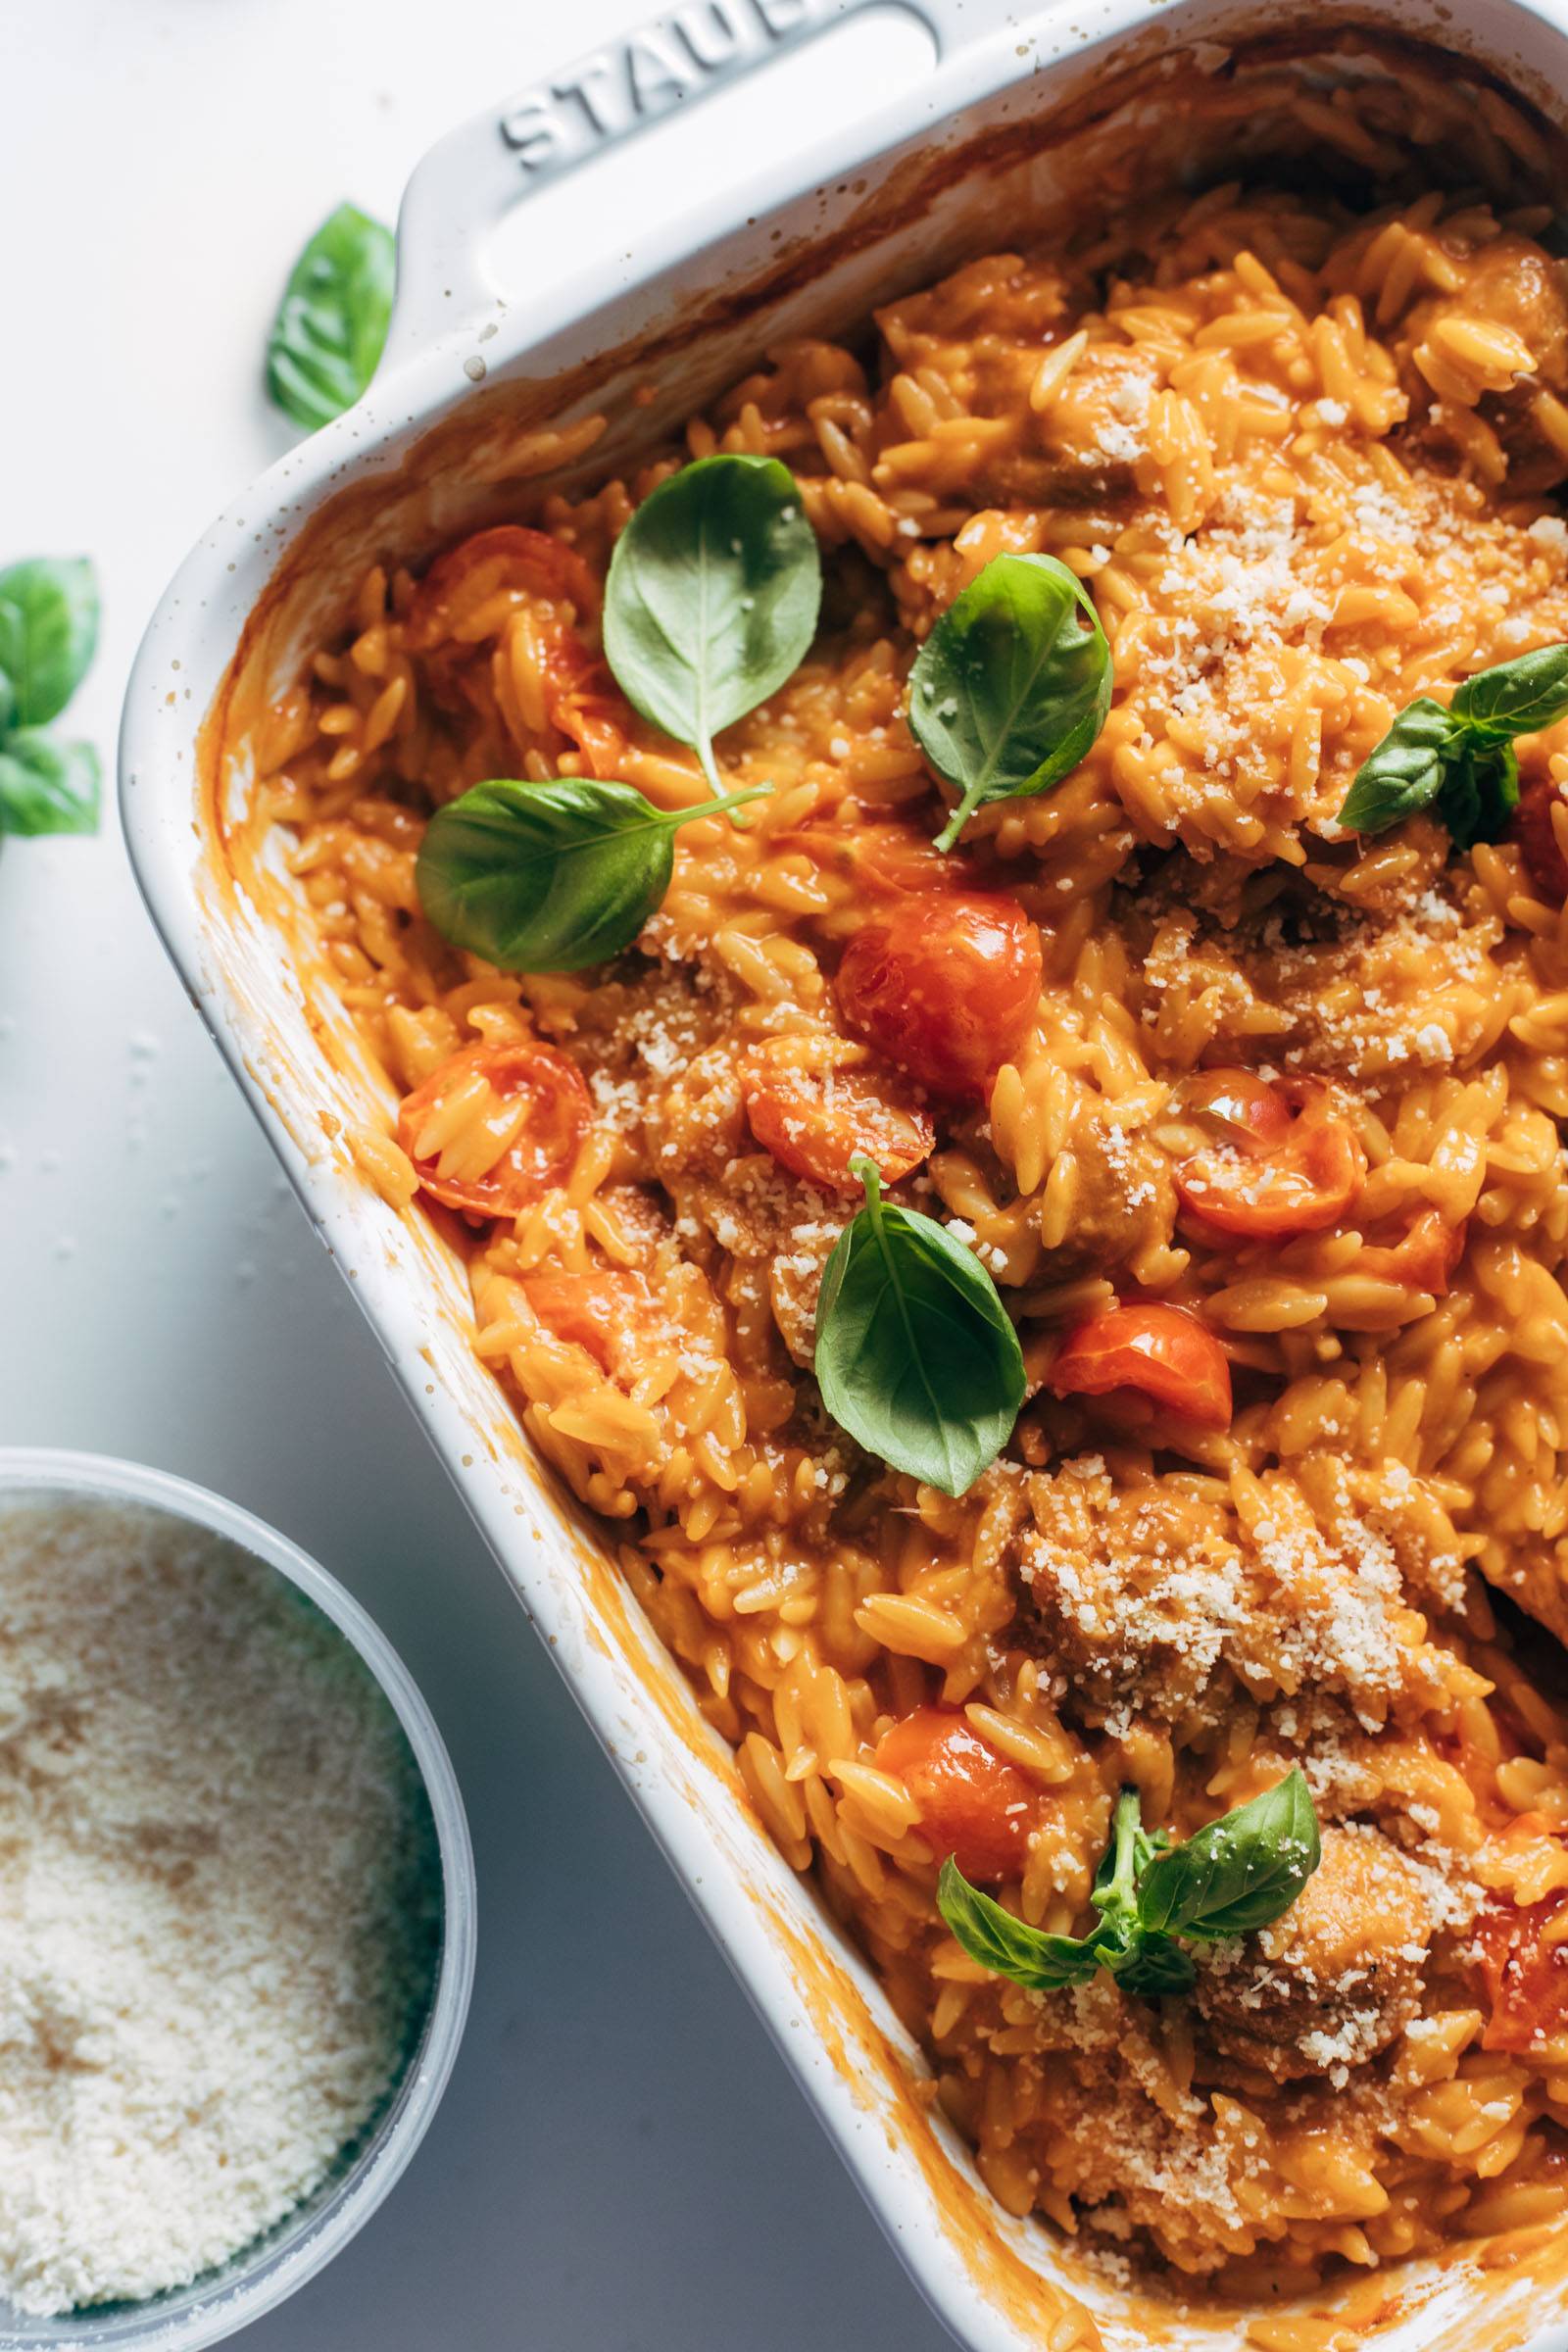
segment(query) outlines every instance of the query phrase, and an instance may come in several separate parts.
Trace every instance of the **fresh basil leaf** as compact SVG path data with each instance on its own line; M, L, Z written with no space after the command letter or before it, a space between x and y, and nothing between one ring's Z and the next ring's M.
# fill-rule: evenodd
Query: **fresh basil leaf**
M952 847L974 808L991 802L1037 795L1054 787L1081 761L1104 725L1112 691L1111 656L1093 602L1073 571L1051 556L1006 554L994 559L939 618L916 657L910 675L907 722L935 770L962 796L936 842L940 850Z
M1196 1981L1196 1969L1191 1957L1165 1935L1148 1932L1139 1934L1131 1943L1126 1960L1109 1964L1118 1985L1141 1998L1150 1999L1179 1995L1189 1991Z
M618 684L639 712L675 740L696 749L714 792L720 791L711 739L764 702L797 668L813 640L821 593L821 558L794 477L776 459L725 454L699 460L662 481L637 509L616 543L609 569L604 612L605 654Z
M15 690L8 674L0 667L0 737L4 736L15 725L17 716Z
M1445 758L1458 731L1447 710L1431 698L1422 697L1405 708L1361 766L1338 814L1340 825L1365 833L1378 833L1430 806L1437 799L1445 780Z
M1554 644L1474 674L1458 687L1449 702L1449 718L1462 723L1475 737L1494 743L1510 743L1519 735L1538 732L1568 714L1568 644Z
M1096 1873L1091 1891L1091 1901L1110 1922L1130 1924L1137 1921L1137 1880L1153 1847L1140 1825L1141 1797L1135 1787L1121 1790L1113 1813L1111 1837Z
M48 734L25 728L13 731L0 745L0 834L35 836L53 834L91 834L99 821L101 780L98 757L92 746L79 742L62 742Z
M346 203L331 214L301 252L289 278L269 338L267 383L272 400L297 422L314 431L357 402L372 377L385 342L392 308L396 245L391 230Z
M763 796L761 787L676 811L661 810L638 791L619 783L576 777L538 782L486 781L435 811L416 861L416 886L424 912L444 939L506 971L573 971L613 956L632 942L664 898L672 873L674 833L681 825Z
M939 1876L937 1902L942 1918L964 1951L979 1965L1032 1990L1054 1990L1089 1980L1100 1963L1096 1937L1076 1937L1048 1934L1015 1917L968 1882L951 1855L944 1863Z
M1478 841L1495 841L1503 835L1519 801L1519 763L1510 742L1472 747L1466 742L1446 760L1445 778L1436 807L1455 848L1468 851Z
M1361 767L1338 817L1343 826L1374 834L1434 803L1457 849L1500 838L1519 800L1518 766L1511 745L1518 735L1538 732L1568 714L1568 644L1555 644L1474 674L1457 688L1446 710L1427 696L1409 705Z
M1237 1936L1268 1925L1294 1902L1321 1859L1319 1829L1308 1786L1298 1765L1271 1789L1214 1821L1180 1845L1153 1858L1141 1881L1138 1895L1139 1920L1146 1931L1204 1940Z
M0 669L11 687L12 716L8 723L23 727L41 726L63 710L87 670L96 648L99 622L99 597L91 560L37 558L18 563L0 571Z
M954 1497L966 1492L1006 1444L1024 1397L1027 1383L1017 1333L987 1271L976 1256L930 1217L883 1202L879 1171L868 1157L857 1153L849 1165L865 1187L866 1202L841 1235L824 1268L817 1308L814 1368L826 1412L867 1450L894 1467Z

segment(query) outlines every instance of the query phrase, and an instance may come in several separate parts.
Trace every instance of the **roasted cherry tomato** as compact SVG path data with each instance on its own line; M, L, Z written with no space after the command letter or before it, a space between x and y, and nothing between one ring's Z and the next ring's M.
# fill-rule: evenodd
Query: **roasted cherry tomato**
M514 1216L567 1174L592 1115L592 1102L581 1074L565 1054L527 1040L514 1045L473 1047L451 1057L402 1102L396 1138L413 1162L423 1190L447 1205L476 1216ZM483 1092L462 1115L452 1136L443 1135L441 1115L455 1092L476 1078L484 1080Z
M951 1854L968 1880L997 1882L1021 1873L1030 1837L1042 1816L1042 1795L1024 1774L984 1740L957 1710L926 1706L894 1724L879 1742L874 1759L878 1767L903 1781L921 1812L916 1832L940 1863Z
M1048 1385L1057 1396L1135 1391L1164 1411L1203 1427L1228 1427L1232 1414L1232 1391L1228 1361L1216 1338L1197 1316L1183 1308L1157 1302L1127 1301L1086 1320L1068 1332L1048 1375Z
M934 1123L891 1078L869 1068L814 1068L802 1054L798 1041L778 1039L757 1050L741 1081L752 1135L787 1169L807 1182L827 1188L858 1192L858 1180L849 1171L850 1156L862 1152L876 1163L886 1184L895 1184L929 1156L935 1142Z
M778 837L781 848L802 850L817 867L840 874L859 890L889 897L921 890L946 894L973 888L972 870L960 855L938 853L928 835L894 821L840 829L826 824L810 826Z
M999 1068L1018 1053L1034 1021L1042 978L1040 935L1015 900L1003 894L920 892L904 897L856 932L845 951L835 985L839 1008L851 1029L938 1097L984 1100Z
M464 639L474 614L502 594L514 604L528 598L567 602L583 614L597 612L601 594L595 576L579 553L548 534L521 525L503 525L471 535L438 558L417 585L404 622L404 640L409 652L421 653L447 639Z
M1435 1296L1444 1296L1465 1249L1466 1221L1449 1225L1435 1208L1418 1213L1402 1240L1392 1247L1374 1246L1363 1249L1356 1270L1379 1279L1396 1281Z
M1335 1111L1333 1092L1320 1081L1300 1078L1269 1083L1248 1070L1226 1068L1200 1072L1183 1084L1178 1100L1186 1113L1215 1133L1215 1147L1186 1159L1175 1171L1176 1190L1185 1208L1211 1230L1247 1241L1276 1240L1324 1229L1340 1222L1357 1194L1365 1173L1365 1156L1349 1120Z
M607 665L589 653L570 624L557 620L541 631L543 683L551 723L579 747L591 776L613 780L621 772L627 750L627 705L612 685Z
M578 1271L538 1271L523 1276L522 1288L536 1315L557 1337L584 1348L610 1375L635 1368L641 1345L654 1320L653 1297L645 1278L633 1269L600 1266Z
M1568 1938L1548 1941L1548 1931L1555 1935L1568 1931L1565 1898L1558 1895L1532 1906L1518 1907L1494 1897L1477 1922L1477 1939L1491 2001L1491 2016L1483 2036L1483 2047L1490 2051L1522 2052L1541 2040L1555 2040L1568 2034Z
M1527 869L1546 899L1557 904L1568 898L1568 865L1559 847L1552 817L1553 806L1568 804L1561 786L1549 775L1536 775L1523 785L1514 818L1514 832Z

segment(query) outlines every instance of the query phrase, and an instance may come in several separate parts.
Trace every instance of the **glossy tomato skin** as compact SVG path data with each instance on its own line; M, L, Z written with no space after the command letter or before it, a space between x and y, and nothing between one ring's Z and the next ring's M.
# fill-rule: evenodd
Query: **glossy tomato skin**
M1004 893L908 892L860 927L847 946L834 986L839 1008L848 1027L939 1099L983 1102L1000 1067L1016 1056L1031 1030L1037 1009L1043 969L1039 933L1016 901Z
M551 724L578 748L588 773L595 778L614 780L619 776L628 751L629 709L612 686L605 662L590 654L571 625L558 619L540 630L540 656L543 689Z
M1043 1816L1041 1793L1019 1769L989 1745L956 1710L928 1705L892 1725L874 1752L877 1766L903 1781L921 1812L916 1833L940 1863L951 1854L965 1877L976 1883L995 1883L1019 1875L1026 1859L1030 1835Z
M1194 1154L1176 1168L1174 1181L1183 1207L1208 1231L1250 1242L1284 1239L1332 1227L1345 1218L1365 1177L1366 1158L1352 1125L1337 1109L1333 1091L1316 1079L1264 1080L1252 1071L1226 1068L1201 1072L1184 1083L1178 1098L1184 1110L1215 1134L1215 1149Z
M438 557L417 584L404 622L404 640L410 652L424 652L449 637L462 637L468 619L497 595L565 602L585 615L597 612L600 597L598 582L582 557L550 534L519 525L501 525L471 535Z
M808 826L777 837L780 849L802 851L817 868L840 875L861 893L894 898L919 891L944 895L974 891L973 871L961 855L938 852L927 835L896 821L840 828L825 824Z
M1556 805L1568 805L1559 783L1548 775L1536 775L1523 785L1514 818L1514 831L1526 867L1546 900L1559 905L1568 895L1568 866L1558 843L1551 812Z
M1208 1328L1191 1311L1156 1301L1125 1301L1069 1329L1048 1375L1048 1386L1059 1396L1135 1392L1162 1410L1199 1428L1228 1428L1234 1410L1229 1367L1223 1348Z
M654 1320L654 1298L644 1277L633 1269L598 1265L581 1271L540 1270L522 1276L522 1289L536 1315L556 1337L584 1348L609 1375L622 1374L636 1369L640 1339L648 1333Z
M566 1175L592 1118L592 1100L579 1070L565 1054L532 1040L514 1044L471 1047L449 1058L403 1102L398 1115L397 1142L413 1162L423 1191L446 1205L475 1217L514 1216ZM502 1120L509 1106L527 1105L522 1124L495 1164L476 1173L442 1168L439 1147L420 1156L420 1137L455 1089L478 1075L489 1091L472 1116Z
M907 1099L906 1091L873 1068L822 1069L802 1060L795 1041L780 1038L757 1050L742 1079L742 1093L753 1137L784 1167L804 1181L831 1190L859 1192L860 1184L848 1165L852 1156L862 1153L876 1162L885 1184L895 1184L922 1163L934 1147L936 1129L929 1115Z
M1222 1066L1201 1070L1181 1082L1177 1099L1185 1112L1213 1130L1218 1138L1239 1150L1266 1152L1276 1149L1289 1138L1292 1123L1289 1103L1280 1089L1253 1071L1241 1067Z
M1363 1250L1356 1270L1376 1278L1401 1282L1438 1297L1446 1294L1464 1250L1468 1223L1448 1224L1435 1208L1418 1213L1402 1240L1391 1247L1369 1247Z
M1477 1940L1491 2002L1491 2015L1483 2035L1484 2049L1520 2054L1541 2041L1554 2041L1568 2034L1568 1941L1547 1940L1564 1927L1564 1897L1555 1896L1530 1907L1517 1907L1494 1897L1477 1922Z

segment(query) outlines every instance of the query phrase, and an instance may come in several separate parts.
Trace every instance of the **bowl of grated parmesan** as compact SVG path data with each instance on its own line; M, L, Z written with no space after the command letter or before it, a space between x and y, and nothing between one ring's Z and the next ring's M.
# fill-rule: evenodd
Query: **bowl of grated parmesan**
M0 1449L0 2352L54 2345L190 2352L228 2336L296 2291L365 2225L411 2158L446 2086L466 2013L474 1951L474 1870L457 1780L429 1710L389 1643L343 1588L284 1538L225 1500L170 1475L79 1453Z

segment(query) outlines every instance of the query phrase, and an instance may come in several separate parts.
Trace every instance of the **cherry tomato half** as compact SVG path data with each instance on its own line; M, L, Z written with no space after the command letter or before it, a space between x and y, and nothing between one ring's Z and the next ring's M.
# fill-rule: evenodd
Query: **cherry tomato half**
M615 779L624 764L627 750L626 721L629 714L624 701L612 686L607 665L588 651L572 626L558 620L541 631L543 685L551 723L581 750L590 774L599 779Z
M1446 1222L1436 1208L1419 1212L1401 1241L1390 1247L1374 1246L1362 1250L1356 1270L1376 1278L1398 1282L1435 1296L1444 1296L1465 1249L1466 1221L1454 1225Z
M936 1137L930 1115L907 1101L902 1089L874 1070L854 1067L838 1069L813 1067L802 1057L797 1041L778 1039L759 1048L742 1079L743 1100L753 1135L787 1170L806 1181L829 1189L859 1191L858 1180L849 1171L850 1156L862 1152L876 1163L886 1184L895 1184L930 1155Z
M876 1766L903 1781L921 1813L916 1832L940 1863L952 1854L966 1879L995 1882L1016 1876L1023 1869L1030 1836L1043 1814L1041 1793L1018 1768L992 1748L956 1710L930 1706L919 1708L891 1727L874 1751Z
M1568 897L1568 864L1559 846L1552 817L1554 806L1568 806L1568 797L1555 779L1548 775L1535 775L1523 784L1513 822L1514 832L1527 869L1547 900L1558 904Z
M1483 2047L1489 2051L1523 2052L1541 2039L1554 2040L1568 2034L1568 1941L1547 1941L1546 1930L1561 1922L1565 1899L1559 1896L1523 1908L1494 1897L1477 1922L1477 1939L1491 2001L1491 2016L1483 2036Z
M576 1344L592 1354L607 1373L618 1375L634 1367L641 1351L640 1343L654 1322L654 1298L644 1277L633 1269L605 1266L576 1271L538 1271L524 1275L521 1286L536 1315L557 1338Z
M895 821L840 829L826 824L804 827L779 837L781 848L802 850L817 867L839 874L859 889L883 897L922 890L946 895L972 887L972 870L960 855L938 853L927 835Z
M1568 897L1568 865L1556 842L1556 826L1551 821L1551 811L1559 802L1568 803L1554 776L1532 776L1519 795L1519 805L1514 811L1514 839L1534 884L1555 906Z
M1365 1156L1349 1120L1335 1112L1333 1092L1320 1081L1300 1078L1269 1083L1248 1070L1227 1068L1200 1072L1184 1083L1177 1098L1185 1112L1215 1133L1215 1147L1186 1159L1175 1171L1175 1185L1183 1206L1209 1229L1246 1241L1271 1240L1322 1230L1340 1221L1358 1193L1365 1173Z
M905 897L856 932L845 951L834 988L847 1026L938 1097L984 1100L998 1069L1018 1053L1034 1021L1043 971L1039 933L1015 900L1004 894L921 892Z
M1135 1391L1168 1413L1202 1427L1228 1427L1233 1409L1229 1364L1217 1339L1196 1315L1183 1308L1157 1302L1127 1301L1086 1320L1068 1332L1048 1375L1048 1385L1057 1396Z
M447 1205L475 1216L514 1216L567 1173L592 1116L591 1096L575 1064L564 1053L526 1040L515 1045L471 1047L448 1059L401 1103L396 1140L413 1161L423 1190ZM485 1082L474 1102L465 1111L453 1136L438 1140L431 1134L455 1091L476 1078Z
M515 603L529 598L562 601L588 614L597 612L601 593L593 573L580 554L547 533L519 525L502 525L470 535L437 559L417 585L404 623L404 642L410 652L420 653L449 638L463 638L473 615L500 594Z

